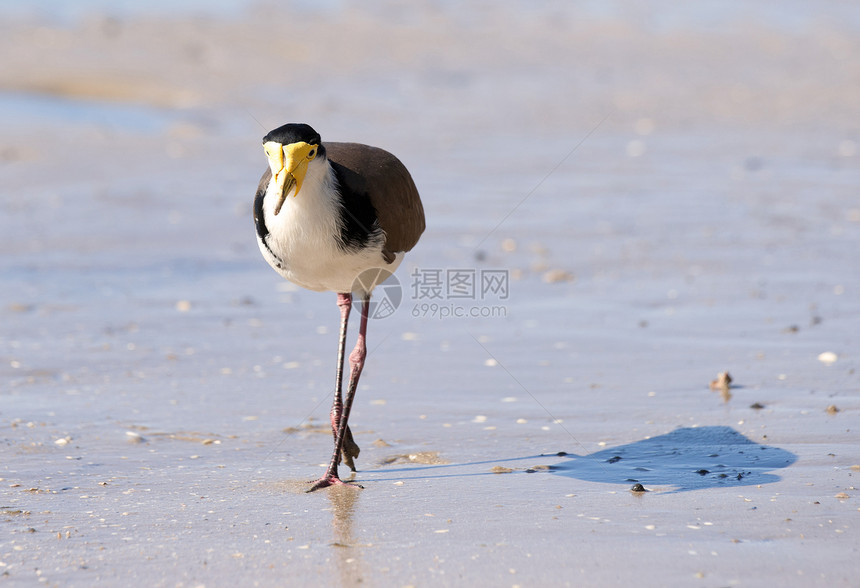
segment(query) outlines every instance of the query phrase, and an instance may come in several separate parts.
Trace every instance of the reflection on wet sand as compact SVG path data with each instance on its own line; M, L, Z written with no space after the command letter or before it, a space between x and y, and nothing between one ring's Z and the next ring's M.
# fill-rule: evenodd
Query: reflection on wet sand
M332 507L332 539L333 559L336 564L339 578L338 585L345 586L366 584L367 576L361 548L365 546L354 534L354 515L362 490L349 486L335 486L327 489L327 495Z

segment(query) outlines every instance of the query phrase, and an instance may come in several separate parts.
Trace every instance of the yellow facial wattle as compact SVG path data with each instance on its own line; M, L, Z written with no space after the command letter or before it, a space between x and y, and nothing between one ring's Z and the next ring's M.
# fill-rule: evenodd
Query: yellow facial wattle
M272 174L279 191L279 195L274 212L276 216L280 211L291 189L295 186L294 197L298 195L304 181L310 161L316 157L318 150L318 146L302 142L298 142L286 145L271 141L264 144L264 148Z

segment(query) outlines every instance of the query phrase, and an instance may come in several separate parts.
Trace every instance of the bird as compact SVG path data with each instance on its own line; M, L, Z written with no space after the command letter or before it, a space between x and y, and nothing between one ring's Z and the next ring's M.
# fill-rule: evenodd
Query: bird
M262 255L272 268L289 281L309 290L335 292L340 313L340 326L334 396L330 416L335 448L325 474L311 485L309 492L335 485L359 486L339 477L338 466L342 461L355 475L355 461L360 451L349 428L348 420L367 352L366 337L370 300L373 289L395 271L408 251L414 247L425 229L424 209L416 185L404 164L392 154L380 148L358 143L322 142L320 135L307 123L288 123L268 132L262 139L268 165L258 185L253 207L257 241ZM362 300L359 332L355 346L349 356L350 374L345 396L342 392L347 329L354 294Z

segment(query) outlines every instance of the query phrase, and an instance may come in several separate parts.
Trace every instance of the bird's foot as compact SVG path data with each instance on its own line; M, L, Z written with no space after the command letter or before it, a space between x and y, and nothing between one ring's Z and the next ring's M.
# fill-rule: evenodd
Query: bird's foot
M360 449L354 440L349 427L347 427L345 433L341 456L339 463L344 463L353 472L357 471L353 460L358 457L360 452Z
M312 486L305 492L309 493L319 489L326 488L330 486L346 486L359 489L363 489L363 486L354 482L341 480L336 473L334 474L327 474L318 480L312 482Z

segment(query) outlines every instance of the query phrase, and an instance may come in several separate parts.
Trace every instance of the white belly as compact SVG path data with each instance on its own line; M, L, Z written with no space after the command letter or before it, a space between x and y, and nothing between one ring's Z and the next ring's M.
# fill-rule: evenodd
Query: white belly
M380 251L363 250L356 253L345 253L341 250L333 251L323 258L320 249L312 250L301 245L292 248L292 252L289 258L280 256L276 259L259 238L258 240L261 252L270 265L285 278L304 288L316 291L332 291L340 293L356 292L362 294L367 293L397 269L405 255L401 252L397 254L394 261L389 264L384 261ZM381 268L385 270L380 279L367 282L364 272L375 268ZM269 247L272 241L270 232Z

